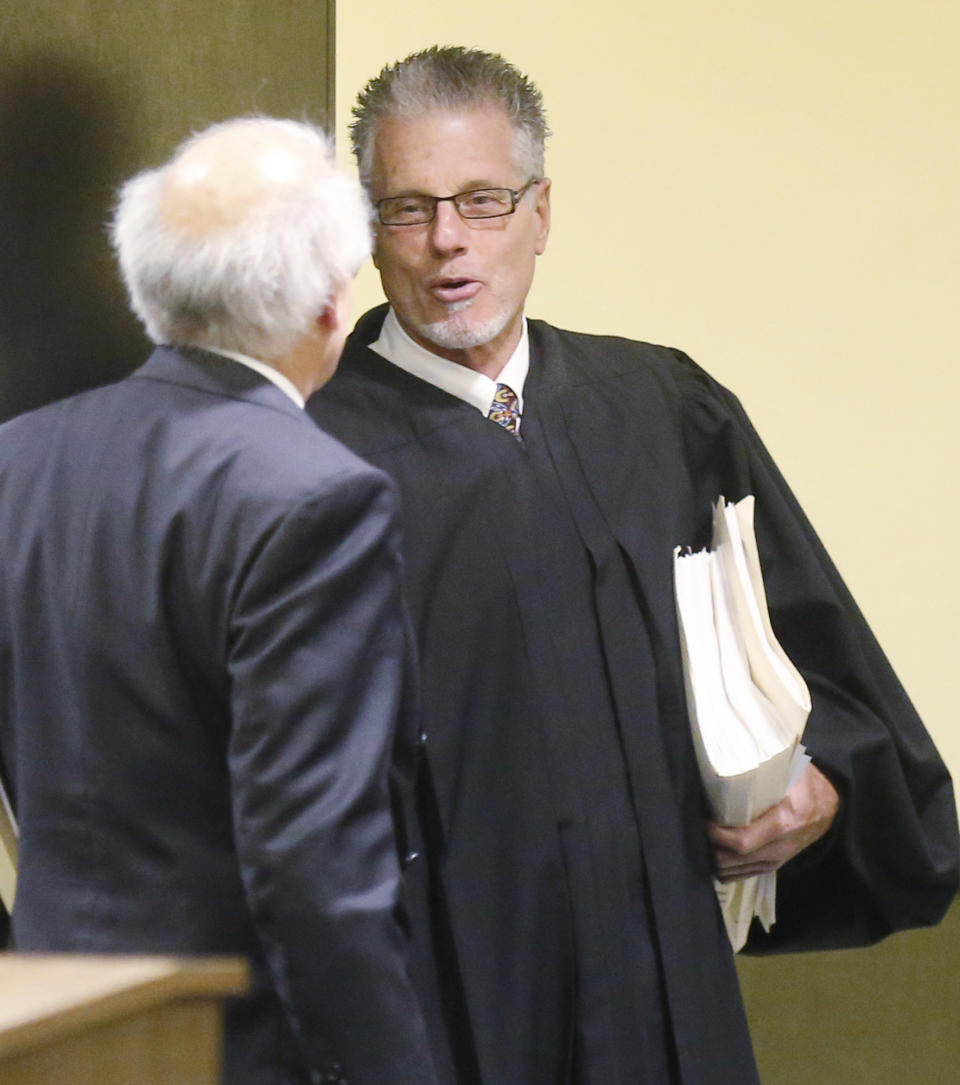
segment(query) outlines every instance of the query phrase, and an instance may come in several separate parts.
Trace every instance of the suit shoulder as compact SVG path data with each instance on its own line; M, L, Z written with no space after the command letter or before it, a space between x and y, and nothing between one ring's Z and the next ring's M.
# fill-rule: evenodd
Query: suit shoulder
M114 394L121 382L81 391L72 395L18 414L0 424L0 451L8 451L18 448L48 449L56 434L65 427L73 425L76 418L88 415L96 415Z
M274 416L269 412L252 407L237 414L234 424L211 433L209 443L211 449L230 464L230 474L241 489L254 489L282 500L300 497L309 500L318 495L345 487L387 488L391 485L385 474L355 453L337 438L315 423L307 414Z

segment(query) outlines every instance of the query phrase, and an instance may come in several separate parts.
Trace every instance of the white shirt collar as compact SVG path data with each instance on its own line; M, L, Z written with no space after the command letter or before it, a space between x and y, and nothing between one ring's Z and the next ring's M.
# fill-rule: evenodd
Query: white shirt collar
M264 362L241 353L225 349L204 347L209 352L222 356L240 363L252 369L273 383L291 399L302 410L305 406L304 397L289 378L278 370Z
M522 320L521 340L496 380L433 353L415 342L402 328L391 307L385 319L378 339L371 345L371 349L399 367L473 406L485 415L489 412L498 382L507 384L517 394L521 415L523 408L523 390L529 367L529 343L526 318Z

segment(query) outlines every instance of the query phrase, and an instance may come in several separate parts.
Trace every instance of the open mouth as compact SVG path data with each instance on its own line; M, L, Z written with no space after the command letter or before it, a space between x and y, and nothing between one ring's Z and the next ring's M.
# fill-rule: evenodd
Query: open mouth
M452 278L435 281L430 288L431 292L437 299L446 304L472 299L481 290L481 285L478 281L466 278Z

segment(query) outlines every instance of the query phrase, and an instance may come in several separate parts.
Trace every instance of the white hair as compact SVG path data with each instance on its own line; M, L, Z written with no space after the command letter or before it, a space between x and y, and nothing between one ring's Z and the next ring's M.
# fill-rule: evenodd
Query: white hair
M329 302L338 287L354 275L370 251L370 210L360 185L336 168L331 142L322 130L306 123L263 117L245 117L214 125L185 142L167 165L135 176L122 187L112 222L112 238L132 307L154 343L214 347L233 350L266 359L280 357L289 351ZM234 222L220 229L195 232L178 229L164 212L163 197L168 173L180 156L209 135L246 125L254 136L277 137L303 157L306 167L292 184L279 185Z

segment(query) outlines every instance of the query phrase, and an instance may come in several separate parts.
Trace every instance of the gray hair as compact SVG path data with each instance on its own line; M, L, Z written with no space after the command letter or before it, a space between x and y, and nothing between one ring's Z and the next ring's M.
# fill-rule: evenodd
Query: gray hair
M377 126L384 117L391 115L413 117L429 111L471 108L493 104L503 109L516 130L515 158L517 166L528 176L540 178L544 175L544 146L549 134L541 93L534 83L500 55L456 46L433 46L383 69L361 92L352 111L354 120L350 127L353 151L357 159L361 179L367 187L370 183Z
M288 352L323 310L339 286L354 275L370 250L370 210L362 188L336 168L331 141L321 129L307 123L263 117L244 117L214 125L183 143L167 165L136 175L121 188L111 227L111 237L133 308L154 343L212 347L238 351L264 359L277 358ZM208 135L248 125L252 133L284 140L310 166L293 185L279 186L228 227L195 235L176 228L162 211L165 179L179 157Z

